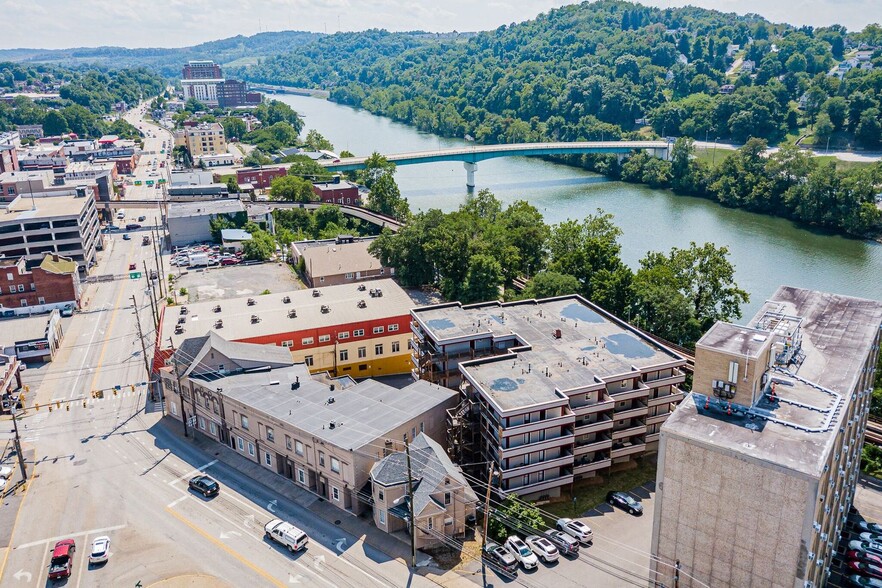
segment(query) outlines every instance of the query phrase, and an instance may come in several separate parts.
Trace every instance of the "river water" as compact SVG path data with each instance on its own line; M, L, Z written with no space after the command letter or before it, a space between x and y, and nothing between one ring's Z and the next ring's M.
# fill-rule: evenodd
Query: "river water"
M748 320L777 287L783 284L882 300L882 244L823 234L798 226L786 220L723 207L704 199L675 195L671 192L608 180L602 176L575 168L526 157L509 157L479 162L476 177L477 189L488 188L505 204L525 198L540 210L550 225L570 218L580 219L599 208L614 215L616 224L622 229L622 259L634 269L648 250L667 251L672 247L688 247L690 241L728 246L738 285L750 293L750 301L741 308ZM348 150L361 157L376 151L386 154L426 150L463 145L464 141L439 137L387 119L321 99L290 95L274 95L303 115L307 129L316 129L334 144L337 151ZM395 178L414 211L436 208L446 211L454 210L467 198L466 175L461 162L447 162L398 167Z

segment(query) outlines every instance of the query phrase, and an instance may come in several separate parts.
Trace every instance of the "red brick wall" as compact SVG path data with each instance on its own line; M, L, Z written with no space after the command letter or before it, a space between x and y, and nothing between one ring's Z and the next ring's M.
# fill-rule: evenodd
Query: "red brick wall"
M75 301L79 304L79 294L75 285L76 276L69 274L54 274L37 267L32 270L37 290L36 294L44 298L46 304L60 302Z
M256 188L264 189L269 188L273 179L287 175L287 167L270 167L272 168L253 169L255 168L237 170L237 184L251 183Z
M346 204L358 206L362 204L361 203L357 187L351 186L342 186L338 188L322 189L317 186L313 186L314 193L321 198L323 203Z
M364 321L311 329L304 329L265 336L235 339L235 341L260 344L269 344L280 346L283 341L293 340L292 350L298 350L322 347L334 342L339 332L349 331L349 337L343 341L350 342L369 341L375 338L389 336L390 332L387 327L391 324L398 324L398 333L410 331L410 315L397 316L369 321ZM384 326L384 332L379 334L373 334L373 327ZM302 346L302 339L313 337L313 344ZM319 342L320 335L330 335L330 342ZM354 336L354 331L364 329L364 335L359 337Z
M0 269L0 305L8 307L21 307L21 300L25 298L28 306L74 301L79 303L79 296L76 286L77 277L69 274L56 274L44 271L38 267L34 268L29 272L19 274L16 267ZM14 279L10 281L6 278L9 273L13 274ZM19 283L24 287L24 292L18 292ZM9 289L13 286L17 289L14 294ZM44 300L42 303L38 300L41 296Z

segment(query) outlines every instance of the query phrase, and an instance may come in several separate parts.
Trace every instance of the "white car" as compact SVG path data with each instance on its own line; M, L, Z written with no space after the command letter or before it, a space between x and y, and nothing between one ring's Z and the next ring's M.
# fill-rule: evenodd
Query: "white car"
M538 558L526 544L518 536L511 536L506 541L504 546L507 551L512 554L525 570L533 569L538 567Z
M526 537L525 542L537 557L543 560L546 564L557 561L559 557L558 549L555 546L548 538L536 535Z
M0 489L4 488L6 484L11 476L13 471L13 468L9 466L0 466Z
M590 527L589 527L580 521L568 518L562 518L557 521L556 525L558 529L568 534L583 544L588 544L592 542L593 538L593 533Z
M93 540L88 562L91 564L106 563L109 557L110 541L109 537L105 536L100 536Z

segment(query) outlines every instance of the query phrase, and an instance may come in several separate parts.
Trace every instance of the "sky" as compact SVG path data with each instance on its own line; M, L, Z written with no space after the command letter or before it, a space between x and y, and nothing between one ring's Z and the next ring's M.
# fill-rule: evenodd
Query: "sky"
M111 45L130 47L182 47L241 34L251 35L261 31L294 30L329 32L384 28L389 30L470 31L493 29L501 25L531 19L541 12L570 3L566 0L71 0L0 0L0 14L6 25L0 43L1 48L60 48ZM820 26L838 23L858 31L870 22L882 22L882 2L876 0L643 0L644 4L661 7L691 4L731 12L756 12L773 21Z

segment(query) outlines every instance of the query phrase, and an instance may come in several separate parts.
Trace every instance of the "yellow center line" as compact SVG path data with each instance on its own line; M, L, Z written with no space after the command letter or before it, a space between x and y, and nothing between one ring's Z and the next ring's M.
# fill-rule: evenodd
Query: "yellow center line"
M119 293L115 302L109 325L105 333L106 336L96 365L94 374L87 393L91 394L91 391L95 389L95 385L99 375L99 370L103 363L104 356L111 337L114 323L119 310L122 297L125 292L125 286L121 284ZM131 264L131 260L134 254L134 249L130 249L129 255L127 256L126 267ZM134 311L137 312L137 307Z
M165 510L177 519L237 560L272 584L280 588L286 588L285 584L274 577L266 571L256 565L201 528L182 515L167 506Z

